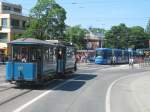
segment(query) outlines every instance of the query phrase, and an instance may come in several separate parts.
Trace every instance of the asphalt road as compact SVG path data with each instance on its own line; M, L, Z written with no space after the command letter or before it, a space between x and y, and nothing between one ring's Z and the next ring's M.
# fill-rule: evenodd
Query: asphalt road
M136 74L144 73L150 69L146 68L130 68L126 65L121 66L119 65L115 66L103 65L96 65L92 64L86 65L80 65L79 64L78 71L71 76L64 80L53 80L45 89L41 88L31 89L31 91L28 90L30 89L20 89L16 91L29 91L24 94L19 95L18 97L14 97L8 101L4 103L0 104L0 112L105 112L107 107L113 112L118 112L113 110L116 106L112 105L116 100L116 94L118 90L111 89L113 90L110 93L110 105L106 106L107 102L108 88L110 88L111 84L118 79L125 76L134 76ZM3 95L7 94L8 94L8 96L10 91L6 91ZM2 94L0 90L0 95ZM0 100L1 102L1 97Z

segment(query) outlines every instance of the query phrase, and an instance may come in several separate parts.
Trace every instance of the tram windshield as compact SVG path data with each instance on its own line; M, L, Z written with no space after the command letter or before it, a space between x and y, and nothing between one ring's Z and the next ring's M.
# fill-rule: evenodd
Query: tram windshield
M99 57L103 58L104 56L104 52L99 50L97 51L96 52L96 57Z
M40 59L41 49L40 48L38 49L37 47L23 46L13 46L13 51L12 60L18 62L29 62L38 61L36 60Z
M13 61L15 61L22 62L20 61L24 62L27 62L29 56L29 52L27 47L14 46L13 49Z

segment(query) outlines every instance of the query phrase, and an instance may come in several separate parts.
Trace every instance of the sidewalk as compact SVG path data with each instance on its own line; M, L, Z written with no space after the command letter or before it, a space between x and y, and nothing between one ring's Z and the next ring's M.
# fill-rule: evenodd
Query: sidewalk
M145 71L137 73L133 75L134 74L127 76L123 77L119 79L114 82L112 87L111 90L110 100L111 104L110 106L111 112L150 112L150 67L146 66L147 67L142 67L137 64L135 64L133 69L137 69L137 68L145 70ZM122 65L118 68L125 69L124 68L132 69L133 68L128 68L130 67L126 65ZM117 68L119 67L115 67Z
M131 88L133 92L133 95L136 100L137 104L139 105L140 111L141 112L150 112L150 72L147 72L143 74L144 75L138 78L132 83Z

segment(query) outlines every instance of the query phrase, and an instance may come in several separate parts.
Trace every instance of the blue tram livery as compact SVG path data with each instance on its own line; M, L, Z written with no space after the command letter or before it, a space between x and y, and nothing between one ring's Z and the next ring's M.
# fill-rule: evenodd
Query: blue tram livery
M95 61L96 64L119 64L128 63L129 61L129 54L128 50L117 49L109 48L96 48L96 52Z
M6 80L12 82L10 81L14 81L17 83L37 83L42 82L58 74L59 75L65 75L63 74L67 71L75 71L77 67L76 68L75 52L75 48L74 46L69 44L65 44L59 43L55 44L51 42L45 41L40 40L31 38L22 38L10 42L8 45L9 59L7 63L6 64Z

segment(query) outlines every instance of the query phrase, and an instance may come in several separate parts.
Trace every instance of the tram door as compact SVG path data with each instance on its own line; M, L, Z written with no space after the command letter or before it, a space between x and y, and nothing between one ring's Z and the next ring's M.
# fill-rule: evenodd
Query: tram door
M65 47L59 46L59 48L57 50L57 71L58 73L62 73L62 75L65 71Z

